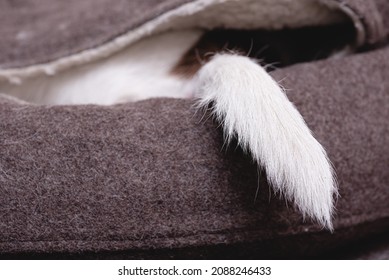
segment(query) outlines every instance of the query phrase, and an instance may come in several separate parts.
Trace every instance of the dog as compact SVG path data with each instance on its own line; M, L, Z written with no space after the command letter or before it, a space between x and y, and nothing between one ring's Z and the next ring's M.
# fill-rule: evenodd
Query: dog
M216 120L222 125L227 143L234 137L241 147L249 153L257 164L266 171L267 178L274 191L283 195L297 207L303 215L311 218L327 229L333 230L332 219L337 188L334 170L323 147L314 137L299 112L288 99L283 89L266 71L276 67L283 67L293 64L332 56L333 52L342 48L350 38L343 35L348 33L338 29L338 39L334 41L334 30L323 27L319 34L317 28L273 32L261 30L217 30L207 31L198 29L169 32L148 37L110 57L56 74L48 71L49 75L26 80L16 84L9 83L1 86L0 91L32 103L57 105L70 104L91 104L108 105L159 97L182 98L194 98L198 107L210 108ZM310 40L311 44L298 44L299 38L317 36ZM331 35L331 43L324 42L327 33ZM288 52L279 51L286 48Z

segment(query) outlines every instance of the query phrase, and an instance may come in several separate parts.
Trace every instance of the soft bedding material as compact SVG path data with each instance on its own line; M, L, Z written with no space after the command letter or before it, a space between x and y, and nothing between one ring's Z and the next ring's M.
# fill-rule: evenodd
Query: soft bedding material
M285 87L289 99L295 104L318 140L326 149L336 171L340 194L336 204L335 231L331 233L306 220L280 197L272 192L266 182L266 176L236 144L225 147L220 127L210 118L202 118L203 112L195 112L193 101L164 98L111 106L80 105L76 106L33 105L4 95L0 95L0 257L17 257L157 258L388 258L389 208L389 63L388 33L389 4L385 0L369 1L316 1L327 8L325 20L336 21L351 17L358 33L356 43L364 52L343 57L299 64L274 71L270 74ZM109 54L140 37L168 26L166 22L158 23L154 31L141 28L151 22L191 3L212 1L122 1L113 6L110 1L94 1L92 13L89 1L46 1L0 2L0 31L3 39L0 43L0 80L17 82L45 73L51 74ZM15 25L16 15L24 20ZM367 242L380 239L372 246Z

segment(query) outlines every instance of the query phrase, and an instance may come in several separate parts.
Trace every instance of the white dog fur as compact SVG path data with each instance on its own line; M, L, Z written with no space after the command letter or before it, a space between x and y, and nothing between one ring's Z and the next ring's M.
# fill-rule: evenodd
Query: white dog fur
M116 103L158 97L190 98L196 95L199 106L207 106L212 103L213 112L219 122L223 124L226 139L237 138L240 145L251 154L253 158L266 172L268 180L276 192L280 193L295 204L302 214L312 218L328 229L332 230L333 201L337 191L333 170L324 149L312 135L302 117L279 86L260 65L247 57L234 54L218 54L202 67L194 78L184 78L171 75L170 71L188 49L195 43L202 33L198 30L189 30L158 35L143 40L118 54L86 66L68 70L53 76L37 77L24 80L21 84L1 84L0 91L27 101L40 104L95 104L108 105Z
M303 214L315 219L324 226L332 230L333 195L337 192L332 167L323 148L313 136L302 117L280 87L267 73L264 69L252 60L243 56L226 54L216 56L198 72L195 91L199 96L201 106L207 106L213 101L213 112L218 120L222 123L227 141L232 137L237 137L239 143L245 150L249 151L255 161L266 170L268 180L275 190L284 195L289 200L293 201Z

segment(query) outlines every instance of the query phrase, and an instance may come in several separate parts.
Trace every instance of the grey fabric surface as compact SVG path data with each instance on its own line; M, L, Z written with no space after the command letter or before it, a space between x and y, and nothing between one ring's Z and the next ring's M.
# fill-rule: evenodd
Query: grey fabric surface
M282 200L268 193L263 173L260 179L258 200L254 203L255 193L258 187L257 168L234 146L225 152L221 133L211 121L199 122L200 116L195 117L191 101L160 99L108 107L89 106L51 107L3 103L0 110L1 126L1 175L1 204L0 252L35 251L39 252L163 248L171 248L283 240L287 237L314 235L295 254L325 251L329 245L374 233L382 232L388 229L389 206L387 202L389 195L389 153L388 149L389 133L389 85L385 74L389 67L383 62L389 53L389 48L343 59L302 64L273 72L276 79L285 78L283 85L294 89L287 94L296 105L319 140L326 148L337 172L341 196L338 202L334 234L323 232L315 225L303 222L300 215ZM363 227L348 239L349 229ZM290 251L287 246L280 254Z
M389 37L389 8L388 1L384 0L376 0L376 5L378 9L380 12L385 31L386 41L388 41Z
M0 68L12 68L48 62L65 56L96 47L122 34L175 7L194 0L145 0L140 1L116 0L114 6L110 0L85 0L81 1L73 0L69 1L51 0L34 0L14 1L0 1L0 38ZM374 1L354 0L321 0L328 3L338 2L346 6L362 20L364 29L366 33L366 44L373 44L382 40L384 32L382 25L382 20L388 18L381 16ZM379 8L385 9L388 5L382 0L377 0L380 4Z
M18 103L0 96L0 254L50 253L123 252L122 257L167 257L171 256L198 257L291 258L324 255L348 245L389 232L389 122L389 47L382 48L342 58L295 65L272 73L288 90L287 95L300 111L318 139L326 148L337 172L341 195L337 202L334 235L307 221L303 221L301 215L270 191L263 172L259 174L249 157L233 144L227 150L223 145L222 132L211 119L195 113L192 100L158 99L109 107L91 106L37 106ZM0 23L15 26L9 29L0 27L2 38L14 38L18 24L30 23L38 39L24 41L29 36L19 35L19 40L0 41L0 59L2 67L13 67L47 61L98 45L174 6L181 1L143 1L144 8L130 8L132 1L122 1L116 7L108 7L108 1L99 0L96 4L96 14L86 14L82 23L76 19L87 10L88 0L75 9L70 2L64 3L44 1L45 8L30 15L27 6L34 7L36 1L22 2L0 2ZM378 15L373 2L349 0L348 4L361 13L369 38L366 45L385 40L378 20L387 18L387 14ZM74 15L60 36L49 36L51 31L70 15ZM39 14L50 15L50 9L62 11L41 23ZM148 4L154 8L134 18L129 15L143 10ZM378 1L381 12L388 11L384 1ZM5 14L4 7L16 9ZM28 5L18 13L18 5ZM93 26L97 19L105 24ZM258 199L254 200L258 188ZM57 23L48 25L49 20Z
M177 6L191 0L146 0L138 1L116 0L114 4L108 0L72 0L68 1L54 0L27 0L23 1L0 1L0 38L0 68L12 68L47 62L100 45L112 39Z

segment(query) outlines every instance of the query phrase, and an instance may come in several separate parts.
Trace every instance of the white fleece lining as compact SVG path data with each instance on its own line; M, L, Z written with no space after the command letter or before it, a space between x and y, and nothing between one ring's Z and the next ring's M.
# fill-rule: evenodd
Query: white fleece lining
M307 0L198 0L186 4L167 12L156 18L101 46L83 51L48 63L19 68L0 70L0 81L7 81L17 84L26 78L38 75L51 75L78 65L82 65L111 55L123 49L146 36L174 29L199 27L210 28L218 27L241 28L256 28L277 29L285 27L300 27L310 25L321 25L345 20L345 16L339 10L345 11L337 1L332 1L331 5L327 5L329 1ZM363 28L358 28L358 32L363 32ZM354 15L353 20L359 21Z

